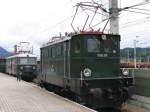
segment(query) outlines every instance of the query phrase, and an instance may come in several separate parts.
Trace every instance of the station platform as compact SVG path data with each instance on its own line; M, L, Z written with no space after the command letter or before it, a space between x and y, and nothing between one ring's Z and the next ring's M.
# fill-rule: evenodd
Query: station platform
M93 110L76 103L62 97L54 94L55 93L50 92L35 85L24 81L17 82L16 78L2 73L0 73L0 112L97 112Z

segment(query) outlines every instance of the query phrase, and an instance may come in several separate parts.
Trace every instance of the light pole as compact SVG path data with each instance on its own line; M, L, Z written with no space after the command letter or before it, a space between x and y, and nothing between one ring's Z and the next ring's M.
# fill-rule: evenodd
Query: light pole
M138 42L140 42L135 39L134 42L134 68L138 68L135 66L137 65L136 60L137 60L136 57L136 43ZM137 39L139 36L136 36Z
M143 59L142 52L142 48L144 48L143 44L144 45L148 42L142 42L138 44L141 44L140 57L140 64L142 61L142 57Z
M134 68L136 68L136 40L134 40Z
M149 47L147 45L145 46L146 50L146 57L143 56L145 61L147 60L148 63L150 59L149 60L148 52L147 48ZM141 43L140 44L144 45L149 43L147 42L143 42ZM143 47L144 49L144 46Z
M130 63L130 55L129 57L130 53L129 55L129 50L128 48L127 53L128 63Z
M114 34L119 34L119 19L118 14L119 16L118 5L118 0L109 0L109 4L110 18L110 32Z

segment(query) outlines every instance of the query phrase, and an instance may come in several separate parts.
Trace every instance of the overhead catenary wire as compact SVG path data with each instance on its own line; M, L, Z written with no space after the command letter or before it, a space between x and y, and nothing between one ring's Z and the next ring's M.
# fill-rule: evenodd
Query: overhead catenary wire
M141 24L147 22L149 22L150 21L150 17L143 17L145 18L134 20L135 21L130 21L120 25L122 29L123 28L131 25L139 25L141 22Z
M51 26L41 31L42 32L44 32L53 28L61 24L62 24L67 21L73 17L73 16L74 15L70 16L67 18Z
M136 13L147 15L150 15L150 13L141 12L130 10L126 10L128 9L124 10L125 11Z
M125 7L120 9L119 11L121 11L132 8L140 6L145 5L150 3L150 1L148 2L142 2L131 6Z
M67 18L49 27L41 31L40 33L47 31L54 28L59 25L62 24L68 20L72 18L73 18L74 15L72 15ZM126 10L125 11L128 9L132 8L137 7L148 4L150 3L150 1L148 2L143 2L130 6L119 9L119 12ZM141 12L136 12L134 13L138 13L145 14ZM150 14L146 13L144 13L148 15ZM84 12L82 11L78 13ZM100 21L97 25L100 23L101 23ZM95 24L94 26L96 26ZM91 9L91 11L92 11L92 10ZM108 17L108 19L109 19L109 18ZM102 22L103 22L103 21L102 20Z
M150 13L149 13L145 11L150 11L150 10L138 8L138 6L149 4L150 2L145 2L141 3L127 7L125 7L119 10L122 11L127 11L133 13L137 13L147 15L149 16L150 14ZM124 28L128 27L129 26L134 25L134 26L138 24L142 24L150 21L148 20L150 17L146 17L147 18L143 18L139 20L131 21L121 25L122 26L121 29ZM145 12L140 12L143 11Z
M150 11L150 10L146 9L136 8L130 8L133 9L144 11Z
M145 23L150 22L150 20L146 20L148 21L144 20L142 21L138 21L135 23L133 22L132 24L130 21L130 25L128 22L127 25L119 25L121 26L120 29L124 29L130 27L138 25L139 27L140 24L144 24Z

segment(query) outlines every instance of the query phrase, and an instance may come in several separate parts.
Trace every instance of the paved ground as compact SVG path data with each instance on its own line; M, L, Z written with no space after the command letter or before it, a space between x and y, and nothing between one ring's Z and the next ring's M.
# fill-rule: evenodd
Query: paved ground
M87 108L68 100L49 92L37 86L23 81L19 82L17 82L15 77L13 77L0 73L0 112L95 112L92 110Z
M124 104L124 108L123 106L122 112L150 112L150 110L146 108L137 106L138 105L134 105L129 103L125 105Z
M141 96L137 95L133 95L132 98L133 99L129 101L125 104L127 105L124 105L124 109L127 110L129 111L123 111L126 112L150 112L150 98L148 97Z

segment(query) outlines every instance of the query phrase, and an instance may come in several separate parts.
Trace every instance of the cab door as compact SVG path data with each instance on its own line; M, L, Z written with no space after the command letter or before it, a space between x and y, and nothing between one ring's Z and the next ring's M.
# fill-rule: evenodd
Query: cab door
M69 78L70 76L70 40L69 42L68 40L64 42L64 78Z

